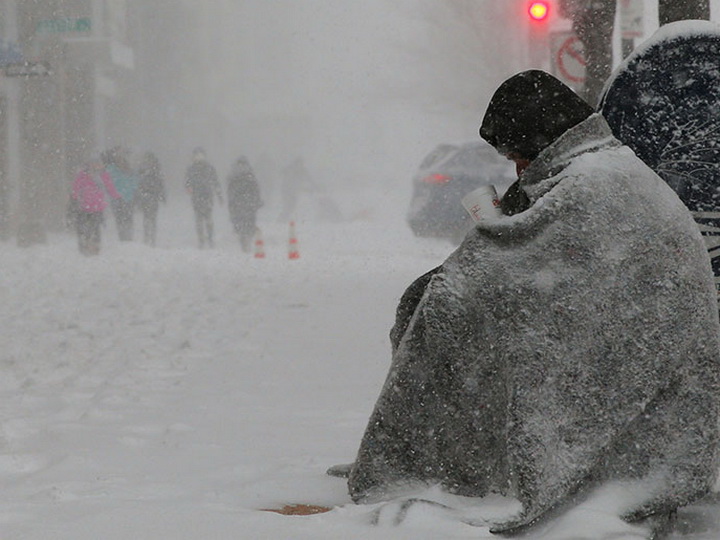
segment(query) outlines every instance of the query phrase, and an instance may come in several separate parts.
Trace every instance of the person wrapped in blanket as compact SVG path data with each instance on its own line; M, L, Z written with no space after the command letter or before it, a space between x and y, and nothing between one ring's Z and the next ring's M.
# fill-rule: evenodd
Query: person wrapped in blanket
M532 70L512 76L497 89L483 118L480 135L517 165L519 178L502 199L503 216L479 222L443 264L418 278L401 297L391 335L393 361L361 441L355 462L328 472L347 473L350 496L359 504L387 500L421 486L438 485L453 494L476 497L497 493L518 499L523 509L513 517L493 525L492 532L510 533L524 529L609 481L631 485L618 515L630 523L665 516L709 492L718 469L718 413L720 409L720 327L710 262L698 228L677 195L627 147L614 138L605 120L563 83L543 71Z

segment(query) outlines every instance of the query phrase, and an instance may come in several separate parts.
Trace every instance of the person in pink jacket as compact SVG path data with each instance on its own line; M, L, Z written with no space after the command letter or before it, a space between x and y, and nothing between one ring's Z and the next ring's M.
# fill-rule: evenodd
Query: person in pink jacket
M101 239L100 228L103 221L103 213L108 204L108 199L117 199L121 197L114 185L111 176L104 168L100 161L92 161L83 166L74 180L71 197L75 208L75 214L74 219L77 232L80 252L85 255L97 255L100 250Z

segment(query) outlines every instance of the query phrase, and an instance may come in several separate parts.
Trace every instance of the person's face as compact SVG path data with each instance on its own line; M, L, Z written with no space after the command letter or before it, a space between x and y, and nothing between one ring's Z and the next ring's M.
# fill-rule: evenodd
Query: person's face
M514 152L509 152L506 156L506 158L514 162L516 166L516 173L518 178L530 164L531 160L522 157L518 154Z

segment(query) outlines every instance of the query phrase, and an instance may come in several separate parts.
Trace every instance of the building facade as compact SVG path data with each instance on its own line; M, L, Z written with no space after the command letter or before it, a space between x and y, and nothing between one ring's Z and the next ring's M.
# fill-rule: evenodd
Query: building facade
M134 51L127 30L128 6L126 0L0 0L2 18L0 22L1 42L6 52L2 60L0 81L0 230L5 240L16 234L18 245L26 246L45 241L47 231L61 229L70 184L79 166L108 146L129 137L128 129L133 125L129 93L135 73Z

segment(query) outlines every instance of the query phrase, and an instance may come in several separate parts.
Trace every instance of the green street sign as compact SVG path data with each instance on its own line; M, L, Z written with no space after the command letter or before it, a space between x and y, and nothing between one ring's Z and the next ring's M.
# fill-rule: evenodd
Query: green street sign
M37 23L36 28L36 33L65 33L76 32L80 33L85 32L90 32L92 28L91 19L87 17L85 18L62 18L42 20Z

